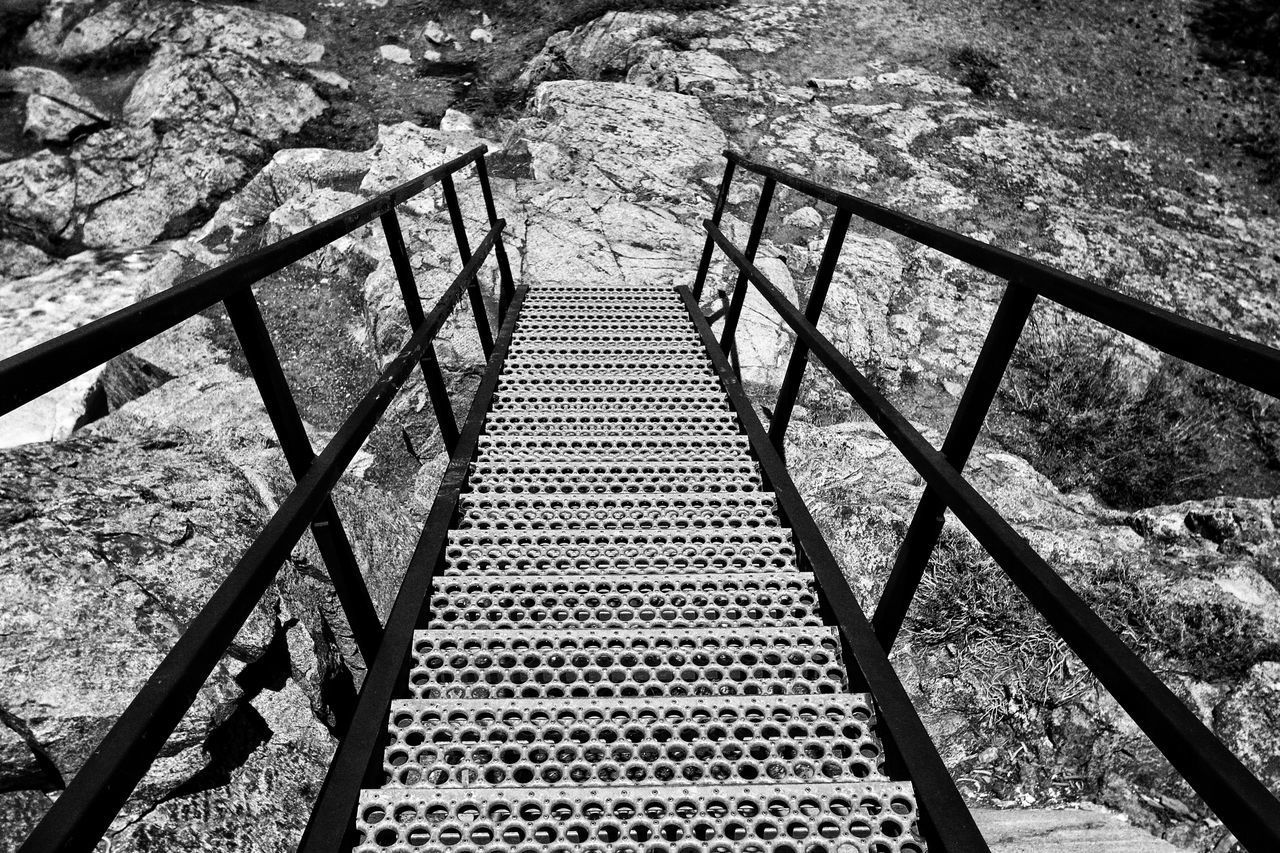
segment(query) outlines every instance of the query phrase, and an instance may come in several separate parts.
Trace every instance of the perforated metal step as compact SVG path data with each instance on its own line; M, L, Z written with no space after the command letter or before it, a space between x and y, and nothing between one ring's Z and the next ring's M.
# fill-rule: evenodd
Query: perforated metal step
M525 412L492 412L486 421L485 432L490 435L507 432L532 433L543 435L580 433L589 435L622 437L634 434L649 434L702 435L712 433L738 434L741 429L736 418L729 413L711 412L682 414L674 411L666 412L596 414L592 413L567 413L552 410L541 413Z
M783 626L821 626L817 595L808 573L730 574L634 575L586 575L573 578L511 575L495 579L449 577L437 579L434 585L428 628L546 629L571 624L578 628L749 627L764 624Z
M384 759L385 784L398 787L446 787L716 784L847 782L882 779L882 746L872 732L874 716L867 696L841 693L825 697L670 697L627 699L586 699L553 708L540 700L401 700L393 704Z
M517 788L409 790L385 789L363 793L357 817L360 853L403 850L563 851L609 850L654 853L721 853L740 850L761 853L921 853L925 849L917 834L918 811L910 786L888 782L845 784L544 789Z
M644 464L651 462L682 463L702 462L711 459L749 459L749 445L744 436L727 436L712 438L684 436L652 437L628 439L584 438L569 436L555 437L482 435L478 442L478 459L488 462L543 462L562 461L583 464L605 463Z
M518 631L427 630L416 633L409 690L418 698L566 698L591 697L828 694L847 690L836 636L831 628L758 628L744 629L657 629Z
M769 493L728 494L684 494L559 495L493 494L489 495L469 494L460 502L461 509L456 524L458 529L591 529L595 528L640 529L696 527L763 528L780 526Z
M677 409L683 405L689 406L691 410L721 410L728 407L724 396L713 389L697 389L676 394L666 390L652 391L638 390L615 392L571 391L543 391L535 389L507 389L497 395L491 410L497 412L517 408L528 410L543 408L554 410L576 409L582 407L604 408L609 411L631 411L639 409Z
M533 493L615 493L639 491L664 493L715 492L753 492L764 489L755 465L745 462L667 464L659 462L644 465L626 464L596 465L540 464L508 464L478 461L472 468L468 486L474 494L503 491Z
M788 531L782 528L700 529L685 528L656 531L617 531L599 530L455 531L450 534L444 573L486 577L505 574L586 575L606 573L634 575L688 571L702 573L726 572L730 573L796 571L795 551Z

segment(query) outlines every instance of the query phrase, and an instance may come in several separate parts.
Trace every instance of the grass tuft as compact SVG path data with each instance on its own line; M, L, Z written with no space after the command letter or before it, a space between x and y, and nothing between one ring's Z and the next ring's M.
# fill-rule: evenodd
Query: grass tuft
M951 52L948 63L957 71L960 83L968 87L978 96L987 96L995 93L1001 64L991 52L974 45L965 45Z
M1025 457L1064 491L1086 489L1113 508L1130 509L1211 497L1225 493L1254 497L1275 494L1280 483L1280 405L1264 395L1179 361L1167 358L1148 380L1139 382L1125 353L1115 345L1094 347L1072 337L1044 343L1029 336L1014 358L1014 370L1002 393L1002 405L1011 418L998 419L992 430L1005 446Z

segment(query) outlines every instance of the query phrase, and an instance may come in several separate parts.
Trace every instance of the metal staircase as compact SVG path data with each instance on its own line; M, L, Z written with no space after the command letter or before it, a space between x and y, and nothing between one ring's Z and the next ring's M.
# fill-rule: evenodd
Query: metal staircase
M797 566L789 529L780 522L741 427L680 298L671 289L533 287L523 305L433 593L425 628L415 635L407 698L392 704L381 788L363 791L357 815L361 851L415 850L875 851L921 851L912 787L885 779L870 697L850 691L836 628L824 624L812 575Z
M964 478L963 469L1034 303L1046 299L1206 369L1280 399L1280 351L1179 316L1035 262L730 152L693 287L596 283L515 285L481 146L310 228L0 362L0 416L219 303L227 312L297 484L22 845L21 853L86 853L94 851L303 535L313 536L366 666L363 683L299 842L300 853L703 853L988 853L988 847L888 657L949 511L955 515L1247 850L1280 850L1280 802L1090 608ZM815 326L854 215L1007 280L1005 291L943 445L936 449ZM266 277L377 220L382 228L413 332L323 449L313 450L253 292ZM876 423L927 484L872 616L868 618L789 475L782 453L788 424L808 362L819 363ZM450 459L392 607L379 621L330 493L410 377L420 369ZM803 312L753 263L779 186L832 207L827 243ZM736 371L734 337L749 287L768 302L797 339L766 430ZM395 209L438 184L452 223L462 269L432 307L423 306ZM464 423L457 423L433 342L465 295L488 362ZM747 244L740 250L719 227L736 169L764 178ZM453 178L473 166L489 228L472 251ZM699 303L716 248L738 269L731 297L708 319ZM497 329L492 328L478 273L490 257L498 267ZM724 318L718 341L709 323Z

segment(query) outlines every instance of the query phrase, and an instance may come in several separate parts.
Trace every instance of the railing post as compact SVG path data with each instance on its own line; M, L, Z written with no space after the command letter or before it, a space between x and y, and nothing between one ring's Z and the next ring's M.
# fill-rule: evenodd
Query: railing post
M785 460L785 435L807 364L809 348L803 341L797 337L783 380L770 422L769 437L779 456ZM805 309L805 318L816 326L825 303L826 296L841 252L852 214L842 209L837 209L834 215L832 225Z
M315 455L268 331L250 287L225 297L224 305L295 480L301 480L312 465ZM373 661L381 641L382 628L345 530L330 496L326 498L310 527L352 631L354 639L367 666Z
M747 273L740 269L726 314L720 345L726 353L730 353L735 345L736 328L748 289ZM748 262L754 261L767 219L776 183L772 177L768 177L764 180L755 216L744 253Z
M514 294L514 281L501 234L499 235L494 248L500 275L500 284L498 322L499 328L504 321ZM487 164L483 152L474 161L478 179L480 183L490 227L495 227L498 217L487 170Z
M451 175L443 175L440 181L461 259L464 266L470 261L472 256L458 199ZM494 342L479 282L478 276L472 276L467 285L468 296L475 318L478 333L484 354L487 360L493 351Z
M381 216L381 222L404 301L411 328L416 331L426 319L396 212L393 208ZM429 344L424 351L420 365L445 447L451 455L457 444L459 432L446 384L436 357L433 344Z
M721 221L724 208L726 204L735 167L735 163L731 158L726 158L726 165L711 218L714 223L718 226ZM712 237L708 235L700 260L692 290L694 297L700 301L714 248Z
M1011 281L1004 293L970 378L964 390L942 447L942 453L958 471L962 471L972 450L1034 304L1036 293ZM926 487L898 552L873 616L872 625L887 654L892 648L944 525L945 503L931 488Z

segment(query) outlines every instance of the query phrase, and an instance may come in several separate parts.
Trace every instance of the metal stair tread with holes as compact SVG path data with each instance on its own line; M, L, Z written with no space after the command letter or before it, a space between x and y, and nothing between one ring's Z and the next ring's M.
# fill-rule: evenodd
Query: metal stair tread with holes
M582 575L571 578L534 575L512 575L487 580L451 577L436 580L431 600L431 627L467 626L471 628L532 629L571 624L581 628L668 627L744 627L760 624L821 626L813 580L803 573L708 574L650 575L639 577L611 575Z
M425 623L414 635L406 697L393 703L383 758L383 787L363 792L356 824L360 853L732 853L923 853L912 786L886 778L871 698L851 691L838 633L827 621L813 576L802 566L734 411L679 299L668 288L576 284L531 290L522 309L431 592Z
M547 576L601 574L627 575L686 571L702 573L797 572L794 547L786 528L762 529L688 528L646 531L620 531L598 530L451 531L446 552L445 578L455 575L492 577L508 574L538 573Z
M399 700L393 704L383 767L387 785L395 787L449 787L692 784L736 784L883 781L881 745L871 731L875 719L866 695L841 693L828 696L610 698L585 700L553 708L538 700Z

